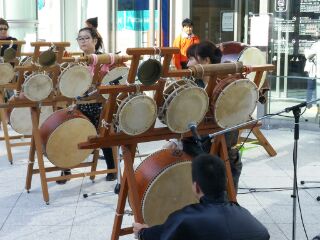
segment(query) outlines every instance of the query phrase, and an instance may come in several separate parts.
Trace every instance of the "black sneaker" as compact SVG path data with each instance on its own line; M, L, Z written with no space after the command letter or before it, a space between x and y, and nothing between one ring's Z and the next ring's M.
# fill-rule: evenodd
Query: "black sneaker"
M106 177L106 181L113 181L117 179L117 174L115 173L108 173Z
M70 170L65 170L61 171L61 176L71 175L69 174L71 174L71 170L69 169ZM66 183L66 182L70 180L71 179L65 179L61 180L57 180L56 183L62 185Z

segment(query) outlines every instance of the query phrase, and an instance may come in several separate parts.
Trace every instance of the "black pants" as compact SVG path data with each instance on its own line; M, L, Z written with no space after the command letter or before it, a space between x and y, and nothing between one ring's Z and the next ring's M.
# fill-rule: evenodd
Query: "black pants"
M102 104L100 103L92 103L88 104L79 104L77 107L85 116L89 118L90 122L96 127L97 130L98 126L100 117L100 115L102 108ZM108 169L112 169L115 168L114 158L113 157L112 148L110 147L106 148L101 148L106 162L107 166Z
M237 144L237 142L239 133L238 129L234 131L228 132L224 134L226 142L229 160L234 183L237 192L239 180L241 174L242 168L242 164L239 152L239 150L233 147ZM201 136L202 140L201 143L201 147L196 143L193 137L184 138L182 141L183 147L183 151L190 155L190 156L195 157L201 154L206 153L210 153L211 145L211 140L208 135L203 135L205 136Z
M187 65L188 62L180 62L182 69L187 69L188 68Z

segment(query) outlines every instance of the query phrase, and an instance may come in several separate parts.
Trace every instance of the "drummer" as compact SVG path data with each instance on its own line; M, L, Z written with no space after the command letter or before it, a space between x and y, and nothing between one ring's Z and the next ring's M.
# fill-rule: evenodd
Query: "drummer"
M204 41L190 46L187 51L188 60L188 67L198 64L215 64L220 63L221 58L222 54L219 48L217 48L215 44L209 41ZM168 143L163 146L163 148L171 148L173 149L177 147L184 150L188 154L194 157L204 152L209 154L211 147L211 139L207 136L202 136L201 149L197 144L193 137L184 138L180 141L176 139L170 139ZM237 191L239 179L241 172L242 168L242 164L240 156L239 151L235 146L237 144L238 136L238 130L226 133L225 134L228 154L235 187ZM209 80L209 77L202 79L196 79L195 81L199 86L204 88Z
M1 18L0 19L0 40L11 40L16 41L17 39L13 37L9 36L8 32L9 28L9 24L8 23L5 19ZM9 45L5 44L6 45L3 45L1 49L1 53L0 55L2 56L4 55L4 51L8 48L9 48ZM12 48L16 50L17 50L17 46L15 45L13 45Z
M201 240L214 239L232 239L236 240L245 239L266 240L271 239L268 231L255 217L251 215L249 211L235 203L229 202L223 197L226 190L226 171L224 163L219 157L207 154L202 154L193 159L192 166L192 191L200 203L191 204L170 214L167 219L163 224L157 225L150 227L148 225L139 223L133 223L133 230L135 237L140 240L151 240L188 239Z
M94 28L85 27L79 30L78 34L77 41L81 50L82 50L84 55L101 54L100 50L102 47L101 45L102 41ZM97 129L99 123L101 110L102 110L102 103L88 103L86 104L78 104L77 107L94 125ZM112 150L112 147L102 148L102 150L108 169L114 169L115 167ZM116 173L108 173L106 177L106 181L112 181L116 179ZM100 70L100 74L105 75L109 70L109 65L103 65ZM61 175L71 175L70 169L62 171ZM89 69L92 74L94 73L95 65L90 65ZM58 180L57 183L62 184L66 183L66 180Z

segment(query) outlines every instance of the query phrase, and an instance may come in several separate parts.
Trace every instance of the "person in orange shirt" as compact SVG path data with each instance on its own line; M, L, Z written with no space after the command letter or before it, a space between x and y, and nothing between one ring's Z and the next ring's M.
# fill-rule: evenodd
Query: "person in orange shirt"
M173 57L173 62L176 68L179 69L187 69L188 58L186 53L188 48L192 45L196 43L199 43L200 41L199 37L193 34L193 23L191 19L187 18L182 21L183 32L174 40L173 45L173 47L177 47L181 50L179 54L174 54Z

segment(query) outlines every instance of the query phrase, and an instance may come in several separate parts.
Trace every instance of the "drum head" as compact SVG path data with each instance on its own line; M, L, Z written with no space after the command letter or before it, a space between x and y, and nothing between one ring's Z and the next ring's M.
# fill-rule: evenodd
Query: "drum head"
M87 67L79 65L75 65L71 67L70 67L63 71L63 72L60 77L59 82L59 87L61 94L67 97L71 98L75 98L79 96L82 96L90 87L92 83L92 77Z
M153 99L145 95L138 95L128 100L121 108L119 113L119 117L118 121L120 130L129 135L137 135L142 133L148 130L153 124L156 119L157 115L157 105Z
M14 70L11 64L9 63L0 63L0 85L2 84L6 84L8 83L14 78L15 74Z
M144 62L139 66L137 74L139 81L144 85L149 86L154 84L160 77L162 69L161 63L155 59L148 59L148 60Z
M191 123L198 124L202 121L204 117L208 110L209 102L208 96L204 89L197 87L193 87L184 89L176 94L175 93L176 91L171 94L168 99L172 98L166 110L165 117L165 121L170 130L177 133L184 133L189 131L188 125Z
M56 61L56 54L51 50L47 50L43 52L39 55L39 64L44 67L47 67L53 65Z
M145 223L152 226L164 223L167 218L171 213L188 205L199 202L192 191L191 161L183 161L181 162L175 162L171 165L164 169L159 175L155 177L149 185L144 195L142 203L142 212Z
M219 95L215 103L214 108L214 112L215 120L218 126L222 128L226 128L234 126L245 122L250 120L251 115L255 109L257 104L258 98L258 91L255 83L247 79L240 79L233 82L226 86Z
M26 107L22 107L24 108L15 108L11 111L9 120L11 126L13 130L20 134L25 135L31 135L32 133L32 122L30 108ZM41 109L39 123L39 128L45 120L53 113L53 110L52 106L42 106Z
M34 74L27 78L23 85L23 90L25 97L32 101L41 101L47 98L50 94L53 88L53 84L51 79L48 75L42 74Z
M53 165L63 168L68 168L76 166L85 160L89 156L93 149L78 149L78 143L87 141L89 136L98 135L94 126L89 120L82 118L74 118L66 121L59 125L51 134L48 139L46 146L46 153L47 157Z
M101 85L112 85L125 84L127 80L127 76L129 71L129 68L127 67L118 67L113 69L105 75L101 82ZM102 94L102 96L106 99L108 99L109 95L110 94Z
M5 50L3 56L5 62L8 62L14 60L16 56L16 50L14 48L10 47L6 49Z
M262 65L266 64L266 57L262 52L262 51L255 47L247 47L242 51L240 56L238 60L239 61L243 62L243 65ZM259 89L260 89L264 82L266 77L266 72L264 72L259 85L258 88ZM253 82L256 74L254 71L246 76L248 78Z

